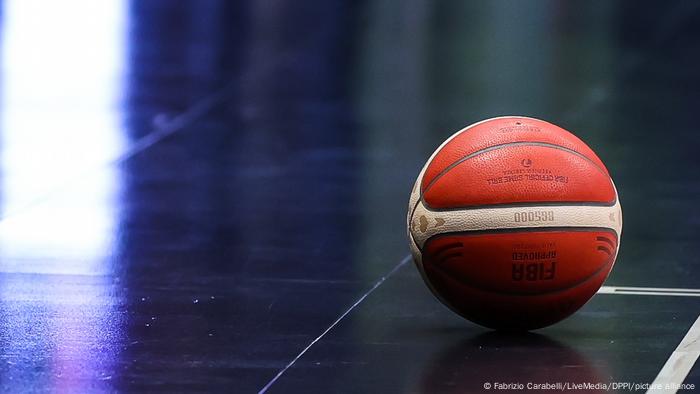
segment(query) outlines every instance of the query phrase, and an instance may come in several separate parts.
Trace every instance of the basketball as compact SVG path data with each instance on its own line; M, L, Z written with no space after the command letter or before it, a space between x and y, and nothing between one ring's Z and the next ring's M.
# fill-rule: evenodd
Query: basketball
M419 272L432 293L445 305L468 320L489 328L511 330L527 330L545 327L566 318L584 305L600 288L613 267L618 252L622 225L622 211L615 186L604 164L584 142L563 128L541 120L518 116L506 116L486 120L470 125L451 136L433 153L419 174L410 197L407 222L410 247Z

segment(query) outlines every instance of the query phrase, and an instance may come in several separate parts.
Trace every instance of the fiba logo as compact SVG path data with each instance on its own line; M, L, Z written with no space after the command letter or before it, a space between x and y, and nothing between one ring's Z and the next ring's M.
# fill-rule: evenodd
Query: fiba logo
M532 162L530 158L525 159L521 160L521 165L526 168L530 168L532 166Z

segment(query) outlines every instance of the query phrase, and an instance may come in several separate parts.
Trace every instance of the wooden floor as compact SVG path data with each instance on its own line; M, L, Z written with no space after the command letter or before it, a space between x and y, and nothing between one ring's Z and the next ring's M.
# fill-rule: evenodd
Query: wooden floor
M48 2L10 0L0 3L0 390L20 392L455 393L503 390L496 384L598 384L584 391L632 392L622 384L645 385L672 377L674 382L700 387L699 347L700 285L700 5L689 1L458 2L214 1ZM574 132L598 153L616 181L625 219L620 255L604 291L573 316L555 326L520 335L492 332L462 319L441 305L429 292L408 256L404 217L411 185L429 154L451 133L475 121L503 114L520 114L549 120Z

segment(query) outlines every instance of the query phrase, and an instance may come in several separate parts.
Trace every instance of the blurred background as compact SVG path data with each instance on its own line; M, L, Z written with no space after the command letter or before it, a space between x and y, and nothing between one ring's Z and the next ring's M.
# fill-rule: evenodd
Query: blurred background
M619 286L692 287L697 285L700 175L697 111L700 100L700 4L689 1L385 1L169 1L7 0L0 2L0 387L12 391L91 391L175 387L207 390L235 385L242 391L257 391L362 294L408 255L404 224L409 191L427 157L445 138L468 124L493 116L519 114L544 119L566 128L587 142L607 165L617 185L626 220L620 258L608 282ZM364 336L374 317L360 315L349 335ZM422 302L433 301L418 281ZM423 377L412 388L431 387ZM412 268L404 276L420 281Z

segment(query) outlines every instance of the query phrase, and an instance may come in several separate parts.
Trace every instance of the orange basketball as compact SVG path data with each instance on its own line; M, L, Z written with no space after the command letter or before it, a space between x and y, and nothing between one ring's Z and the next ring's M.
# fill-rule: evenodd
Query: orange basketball
M622 214L615 187L604 164L584 142L562 128L541 120L516 115L489 119L464 128L445 141L432 155L420 173L411 194L408 215L408 230L411 249L417 266L423 278L436 297L455 312L474 322L491 328L520 330L540 328L560 321L580 308L596 293L610 272L616 258L622 226Z

